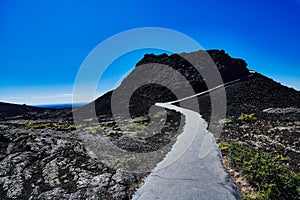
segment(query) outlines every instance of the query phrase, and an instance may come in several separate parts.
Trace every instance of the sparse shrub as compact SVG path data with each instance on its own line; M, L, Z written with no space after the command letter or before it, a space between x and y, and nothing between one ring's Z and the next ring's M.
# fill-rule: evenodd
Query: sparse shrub
M66 129L66 131L70 132L74 130L76 130L76 126L74 125L68 125Z
M222 119L219 123L222 125L229 125L233 123L234 122L230 119L224 119L223 121Z
M223 151L228 148L228 144L229 143L222 141L219 145L220 150Z
M113 129L118 128L118 125L117 124L113 124L112 127ZM101 127L104 128L103 130L107 129L106 128L105 124L101 124L105 126Z
M140 118L134 121L134 123L143 124L144 125L148 125L149 123L149 119L145 117L141 117L143 118Z
M257 188L258 194L256 197L246 197L243 199L288 199L290 200L295 199L299 199L300 195L300 174L296 174L291 171L287 166L279 164L270 158L268 154L259 150L255 149L251 146L240 144L235 142L230 144L227 148L223 148L222 152L226 155L229 160L230 160L234 167L241 171L246 178L249 182L251 184Z
M254 115L254 113L252 114L247 114L241 113L240 117L238 119L242 121L242 122L246 122L253 123L257 121L257 119Z
M28 121L27 120L24 124L27 129L31 129L31 128L33 124L32 122Z
M129 170L133 170L136 169L137 165L139 165L141 161L135 156L124 156L123 158L119 158L114 161L113 164L113 165L115 169L124 168Z
M29 121L27 121L23 124L25 125L27 129L43 129L47 128L47 125L43 124L35 124Z
M72 124L59 124L55 123L47 125L42 123L38 124L33 123L29 121L27 121L23 124L25 125L27 129L47 129L45 128L51 129L57 131L65 131L70 132L74 130L76 130L76 126Z
M146 127L145 125L136 123L130 123L126 125L125 124L124 129L125 131L132 132L141 133L145 131Z
M101 124L99 128L102 132L103 131L106 129L106 125L105 124ZM116 123L114 126L113 124L113 127L117 127Z
M154 118L161 119L162 117L162 119L166 118L167 114L167 111L166 110L162 110L158 112L152 117Z
M76 126L72 124L59 124L55 123L53 124L49 127L49 128L56 131L65 131L70 132L74 130L76 130Z
M106 129L106 125L104 124L99 124L101 125L92 126L88 127L88 129L89 133L93 134L100 133L104 133L102 132Z
M278 154L277 153L276 158L282 161L287 161L290 159L288 157L284 157L282 154Z
M47 128L47 125L45 124L34 124L32 127L32 129L43 129Z

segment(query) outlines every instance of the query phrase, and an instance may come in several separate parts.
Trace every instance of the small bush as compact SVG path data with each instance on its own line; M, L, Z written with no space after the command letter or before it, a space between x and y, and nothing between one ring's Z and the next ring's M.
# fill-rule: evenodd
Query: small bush
M241 113L240 117L238 119L242 121L243 122L248 122L253 123L257 121L257 119L254 115L254 113L252 114L247 114Z
M220 150L223 151L228 148L228 143L226 142L221 142L219 145Z

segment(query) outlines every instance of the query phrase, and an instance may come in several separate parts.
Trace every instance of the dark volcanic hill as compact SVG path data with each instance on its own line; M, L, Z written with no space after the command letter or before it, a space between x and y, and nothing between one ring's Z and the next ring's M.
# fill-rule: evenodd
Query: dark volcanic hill
M17 104L3 103L0 102L0 118L8 117L10 116L23 115L25 113L32 112L43 111L47 109L32 106L22 105Z
M158 74L151 79L155 83L156 79L163 79L165 84L182 84L172 77L163 77L159 75L165 73L163 68L156 67L159 64L168 65L185 77L196 93L208 90L203 78L195 68L186 60L181 57L181 54L190 59L204 53L202 50L197 52L169 55L165 54L160 55L146 54L142 60L138 62L134 69L123 81L119 87L115 90L130 91L132 84L137 84L136 89L130 98L128 108L124 107L118 109L129 109L131 117L147 115L150 107L156 102L167 102L177 99L174 93L169 89L159 84L146 84L140 87L138 83L144 81L136 75L142 74ZM227 115L233 115L237 116L242 112L257 112L270 107L300 107L300 92L282 85L258 73L254 73L251 77L226 87L227 99ZM247 67L247 63L241 59L233 58L222 50L208 50L207 52L215 63L225 83L248 76L250 73ZM106 115L111 116L111 100L112 90L95 100L97 115ZM210 114L210 96L208 94L198 98L201 115L202 113L206 119ZM79 110L83 116L94 108L93 104L90 104ZM143 68L143 72L138 72L143 64L149 64L148 69ZM123 100L119 99L119 105L124 106ZM203 67L209 69L210 63L208 62L207 67L205 64ZM124 93L124 97L128 94ZM180 87L186 87L181 85Z
M44 108L40 107L30 106L23 104L24 105L7 103L0 102L0 120L22 119L29 119L33 120L42 119L51 119L64 118L64 120L67 120L72 121L72 117L69 117L71 112L71 108L64 108L60 109L50 108Z

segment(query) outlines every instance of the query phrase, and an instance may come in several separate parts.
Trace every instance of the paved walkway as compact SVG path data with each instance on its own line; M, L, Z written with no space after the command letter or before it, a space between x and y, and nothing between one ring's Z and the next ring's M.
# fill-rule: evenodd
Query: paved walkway
M147 177L143 186L137 191L133 197L136 200L148 200L160 199L165 200L188 199L218 200L233 199L240 199L239 194L235 189L228 175L225 171L221 163L221 154L212 134L207 131L207 124L198 113L169 104L158 103L157 106L159 106L175 110L185 115L186 119L186 124L183 133L179 136L177 141L174 145L172 150L169 152L164 160L158 164L151 174Z

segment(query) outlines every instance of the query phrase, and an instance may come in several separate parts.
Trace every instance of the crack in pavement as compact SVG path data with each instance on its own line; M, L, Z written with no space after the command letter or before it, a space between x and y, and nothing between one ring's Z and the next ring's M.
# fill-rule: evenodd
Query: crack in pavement
M154 174L150 175L151 176L159 177L160 178L170 180L176 180L191 181L202 181L198 179L181 178L169 178Z

